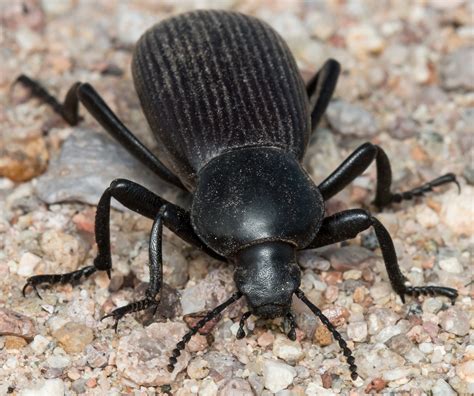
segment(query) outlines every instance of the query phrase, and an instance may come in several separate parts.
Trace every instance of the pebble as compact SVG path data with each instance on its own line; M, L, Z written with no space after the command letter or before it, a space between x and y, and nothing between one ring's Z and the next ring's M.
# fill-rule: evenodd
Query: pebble
M70 358L66 356L58 355L52 355L47 358L46 362L49 367L54 368L60 369L64 369L70 366L71 362Z
M192 360L188 363L187 369L187 373L191 379L202 379L206 377L209 373L208 362L201 358L196 358Z
M474 185L474 165L470 164L469 164L464 168L463 175L463 176L468 184L472 186Z
M8 336L5 336L5 348L8 350L18 350L22 348L27 345L27 341L24 338L16 336L10 336L12 335Z
M474 360L471 360L457 364L456 368L456 372L460 379L469 383L474 383Z
M378 134L378 127L377 122L371 113L358 105L339 100L331 103L328 108L326 113L330 126L338 133L345 135L350 135L362 138L368 138Z
M383 372L382 374L382 378L387 381L394 381L399 380L403 378L405 378L412 374L412 370L409 368L395 368L397 369L388 370Z
M169 373L167 369L168 361L170 355L176 344L188 330L186 325L183 323L164 322L166 323L152 323L150 326L132 331L130 335L122 337L119 341L116 360L117 364L117 368L121 375L137 384L147 386L158 386L173 383L178 373L186 367L190 359L189 354L185 349L180 356L173 372Z
M425 298L422 305L423 312L433 313L434 314L438 313L441 309L443 305L442 301L438 298Z
M336 249L329 254L329 258L332 268L338 271L344 271L353 269L361 266L361 264L373 257L374 257L374 253L367 249L359 246L354 246L344 246L338 249Z
M38 334L34 338L30 345L34 352L39 355L45 352L48 347L50 340L42 335Z
M100 348L97 348L92 345L87 345L85 349L85 353L88 364L93 368L101 368L106 366L108 362L109 358L108 352L104 347Z
M292 385L293 380L296 375L296 371L293 367L281 362L269 359L265 359L263 369L263 373L265 384L265 388L275 393L282 390L287 388L291 383Z
M352 323L349 323L347 327L347 334L348 338L354 341L359 342L363 342L367 339L368 331L367 323L365 322L356 322Z
M0 335L10 335L24 338L27 340L32 340L36 334L36 330L35 325L32 319L26 316L6 308L0 308Z
M359 374L364 378L382 377L383 372L404 367L405 363L405 358L390 350L383 344L377 344L368 347L363 344L361 344L354 352L358 368Z
M443 258L440 258L439 263L441 269L445 271L450 273L454 273L458 274L463 272L463 267L462 265L456 257L447 257Z
M318 327L317 325L314 335L314 340L318 345L323 346L331 345L333 341L331 332L327 329L327 327L323 325L319 325Z
M440 378L439 378L434 385L431 390L433 396L456 396L457 394L452 388L444 379Z
M399 320L399 316L391 310L386 308L378 308L373 310L369 315L367 320L368 326L368 331L370 335L374 335L379 333L383 329L387 326L393 325Z
M383 51L385 44L383 39L378 33L373 26L369 25L359 25L351 28L347 33L346 39L349 50L356 55L360 56L364 56L370 54L377 54Z
M228 381L220 391L218 395L227 396L254 396L254 392L253 392L249 382L244 379L240 378L236 378Z
M16 182L24 182L40 175L45 171L48 165L49 155L45 140L41 137L35 137L31 139L11 140L2 139L0 142L0 177L6 177Z
M282 335L278 335L275 340L273 344L273 352L276 356L289 363L294 363L300 360L304 357L304 353L300 342L296 341L292 341L287 337Z
M258 345L265 348L266 347L272 345L275 339L275 337L271 331L266 331L258 337L257 341Z
M474 46L467 47L462 47L443 57L440 64L441 79L443 87L449 90L452 89L459 89L470 90L474 89L474 69L471 63L465 61L474 59Z
M64 396L65 392L65 386L64 382L60 379L48 379L38 386L34 388L29 388L24 390L20 392L20 396Z
M29 252L25 252L22 256L19 263L18 269L17 271L18 275L28 277L34 274L34 270L41 260L41 258L34 254Z
M329 270L330 266L330 262L327 260L317 255L311 250L304 251L298 252L298 262L302 268L307 269L323 271Z
M305 390L305 395L310 396L316 395L321 396L334 396L335 394L332 390L328 389L326 389L322 386L316 383L312 382L310 383L309 383Z
M64 142L59 156L54 158L50 162L47 172L39 178L36 188L39 197L45 202L49 204L66 201L77 201L96 206L102 194L112 181L118 177L131 180L144 186L159 195L169 199L173 196L168 194L169 187L118 144L104 134L100 134L91 130L82 128L75 128L73 132ZM113 199L112 206L123 211L123 206Z
M453 334L460 336L464 336L468 333L470 328L468 315L459 307L452 307L447 310L439 314L440 320L440 326L446 331Z
M53 337L59 342L66 352L71 353L78 353L83 351L86 347L89 344L93 341L94 335L92 329L83 324L74 322L69 322L52 333Z
M456 192L451 190L443 194L443 205L440 216L443 223L447 225L456 235L464 235L468 236L472 235L473 231L474 206L472 203L474 200L474 187L470 186L463 186L462 194L460 195Z
M439 222L438 214L432 209L429 207L424 205L422 206L417 207L416 212L416 219L419 224L423 227L427 229L435 227Z
M398 334L400 335L396 335L389 339L386 343L389 348L398 354L403 356L412 349L414 345L411 340L407 338L405 334Z
M199 393L198 391L199 396L217 396L218 392L218 386L211 378L207 378L202 381L202 382L199 387Z
M61 270L65 272L76 270L85 259L87 252L87 245L79 238L61 231L52 229L45 232L41 235L40 244L42 250L46 258L57 263L61 263Z

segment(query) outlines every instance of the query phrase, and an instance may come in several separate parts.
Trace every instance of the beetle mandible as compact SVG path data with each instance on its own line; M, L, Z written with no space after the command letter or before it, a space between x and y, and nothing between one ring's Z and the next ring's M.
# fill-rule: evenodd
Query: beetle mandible
M316 248L350 239L370 227L374 228L393 290L405 301L405 295L443 295L453 300L458 296L455 289L437 286L413 287L407 285L398 265L392 239L383 225L365 209L351 209L325 217L325 202L348 185L375 160L377 169L377 184L374 204L379 208L424 194L434 187L450 182L457 183L454 174L447 174L412 190L400 193L391 192L391 170L388 158L379 146L369 143L362 144L330 175L316 186L301 165L310 135L325 112L335 88L340 70L339 62L329 59L305 87L294 59L282 38L267 24L253 17L226 11L193 11L162 21L145 32L134 49L132 69L136 91L151 129L166 154L162 162L135 137L110 109L90 84L75 83L69 90L64 103L60 103L36 82L23 75L17 81L31 88L32 94L44 100L71 125L79 123L78 104L82 103L100 124L146 166L166 181L192 194L191 210L187 211L129 180L117 179L104 191L97 208L95 231L98 253L93 265L62 275L49 274L30 277L23 289L45 283L51 284L73 282L99 271L106 271L109 276L112 268L109 229L110 200L114 198L130 209L154 220L149 243L150 282L144 299L116 309L106 316L116 318L115 326L125 314L157 306L163 279L161 246L163 225L191 244L218 259L234 265L237 291L226 301L211 311L186 334L173 351L168 368L173 370L181 351L192 335L231 304L244 295L250 309L241 317L238 338L245 336L244 321L252 314L265 318L286 317L290 324L289 338L295 339L295 321L291 311L292 295L297 295L326 326L340 345L350 367L351 377L357 379L355 360L341 335L317 307L307 299L300 287L301 276L296 256L297 251Z

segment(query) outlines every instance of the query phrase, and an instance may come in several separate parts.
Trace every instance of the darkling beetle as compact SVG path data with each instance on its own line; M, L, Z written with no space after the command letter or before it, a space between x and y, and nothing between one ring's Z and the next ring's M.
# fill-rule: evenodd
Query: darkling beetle
M331 174L316 187L301 164L311 132L317 125L328 105L335 88L340 70L338 61L329 59L305 87L295 61L283 39L269 25L255 18L232 12L214 10L189 12L163 21L150 28L141 38L134 49L132 68L135 87L148 122L159 144L166 154L161 162L132 134L110 109L90 84L74 83L62 105L36 82L23 75L16 80L30 88L33 95L45 101L71 125L79 123L78 106L80 101L103 127L145 165L166 181L192 194L192 205L189 212L129 180L117 179L104 191L97 208L95 231L98 253L93 265L69 273L32 276L28 279L24 289L43 283L53 284L74 282L97 271L106 271L110 278L111 262L109 227L110 201L112 197L130 209L154 220L151 232L149 250L150 282L144 299L116 309L104 317L114 317L116 322L126 314L158 306L162 279L162 226L166 226L184 240L217 259L234 264L237 290L229 299L211 311L186 334L173 350L168 369L172 371L179 355L192 335L232 303L245 296L250 310L242 316L237 337L245 337L244 322L252 314L265 318L286 317L290 324L289 338L295 340L295 320L291 312L292 294L303 301L331 332L340 345L349 364L352 378L357 379L355 360L341 335L317 307L307 299L300 287L301 274L296 257L297 250L316 248L347 240L370 227L374 228L393 290L405 301L405 295L444 295L454 301L458 294L455 289L436 286L413 287L405 284L406 280L399 268L393 242L385 227L365 209L351 209L325 217L325 202L347 186L375 160L377 171L377 184L374 204L379 208L424 194L436 186L456 181L454 174L446 174L417 188L401 193L392 193L390 189L392 179L390 164L385 152L377 145L366 143L358 148Z

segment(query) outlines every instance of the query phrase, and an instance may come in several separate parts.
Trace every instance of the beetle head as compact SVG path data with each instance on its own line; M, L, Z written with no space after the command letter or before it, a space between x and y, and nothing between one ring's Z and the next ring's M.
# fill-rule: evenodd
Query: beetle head
M245 296L253 314L265 318L272 318L284 316L291 310L292 296L300 284L301 279L300 270L296 262L295 249L292 245L282 242L276 241L257 244L243 249L238 252L236 258L236 269L234 277L238 290Z

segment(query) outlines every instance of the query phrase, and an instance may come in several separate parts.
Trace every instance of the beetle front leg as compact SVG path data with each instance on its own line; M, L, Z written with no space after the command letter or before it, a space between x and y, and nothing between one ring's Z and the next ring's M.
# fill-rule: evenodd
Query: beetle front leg
M381 250L391 285L394 290L400 297L403 303L406 295L416 296L421 295L442 295L450 298L453 304L459 293L452 288L437 286L432 286L414 287L405 285L406 279L401 272L392 240L388 232L380 222L367 211L360 209L354 209L337 213L324 219L319 232L316 237L305 249L310 249L324 246L354 238L361 232L372 226L374 228Z
M150 278L149 285L146 291L144 299L130 303L130 304L117 308L110 313L102 317L101 320L112 316L115 320L114 327L116 333L119 320L128 313L137 312L146 309L150 307L154 307L155 313L158 306L160 298L156 298L160 291L162 286L163 278L162 251L162 234L164 215L168 209L167 205L164 205L159 211L154 221L150 235L149 250L149 272Z
M71 283L79 281L82 277L86 278L98 270L106 271L109 276L112 266L110 246L110 203L112 197L128 208L153 220L162 207L166 206L167 210L163 214L163 220L166 226L185 241L199 248L214 258L225 261L223 257L218 255L205 246L195 234L191 224L189 213L183 209L154 194L141 185L125 179L115 179L104 192L97 207L95 223L95 231L98 253L93 266L88 266L73 272L62 274L51 274L39 275L28 278L23 290L23 295L28 286L32 286L39 296L36 286L43 283L53 284L60 283Z
M357 148L338 168L321 183L318 187L325 201L335 195L343 189L357 177L361 175L375 159L377 172L375 205L380 208L387 206L392 203L398 203L404 200L410 200L415 197L423 196L427 192L432 191L432 188L453 182L459 187L459 185L454 174L449 173L439 177L421 186L405 192L397 193L392 193L390 189L392 181L392 173L389 159L381 147L369 143L365 143Z

